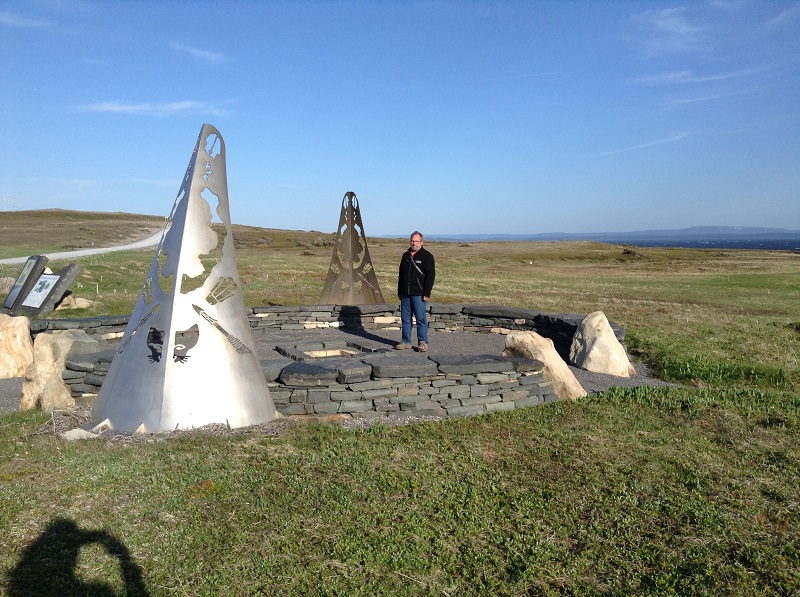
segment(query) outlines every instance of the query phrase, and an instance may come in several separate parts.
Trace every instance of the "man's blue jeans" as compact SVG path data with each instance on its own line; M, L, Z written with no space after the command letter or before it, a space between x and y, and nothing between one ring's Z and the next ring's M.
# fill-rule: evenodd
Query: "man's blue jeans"
M402 328L402 343L411 344L412 312L416 321L417 342L428 342L428 326L426 312L427 302L423 300L423 296L400 296Z

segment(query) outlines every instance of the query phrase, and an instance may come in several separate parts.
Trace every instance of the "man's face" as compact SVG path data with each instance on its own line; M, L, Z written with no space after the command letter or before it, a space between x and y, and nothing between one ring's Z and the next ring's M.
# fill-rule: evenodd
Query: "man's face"
M422 247L423 243L422 238L418 235L412 235L410 238L410 245L412 250L415 251Z

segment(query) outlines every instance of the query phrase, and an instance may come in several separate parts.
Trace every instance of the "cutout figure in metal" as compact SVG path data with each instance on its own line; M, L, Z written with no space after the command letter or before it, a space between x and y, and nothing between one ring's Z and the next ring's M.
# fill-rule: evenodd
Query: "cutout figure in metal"
M343 199L338 229L331 262L321 297L319 302L346 305L369 304L381 304L385 302L369 255L357 198L354 192L347 192Z
M244 303L235 257L228 201L224 142L216 129L207 123L202 128L184 179L129 323L96 401L93 414L97 430L113 429L125 432L157 432L220 423L238 427L268 422L277 416L256 351ZM210 200L221 223L212 228L212 208Z

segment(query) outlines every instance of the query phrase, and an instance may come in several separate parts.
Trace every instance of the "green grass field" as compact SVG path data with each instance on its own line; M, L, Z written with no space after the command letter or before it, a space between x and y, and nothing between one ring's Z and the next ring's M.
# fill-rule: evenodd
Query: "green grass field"
M800 260L800 255L781 252L662 249L559 242L553 243L425 243L437 258L436 302L512 305L549 311L584 313L600 309L627 329L631 350L665 378L683 382L684 388L615 389L580 401L467 419L356 431L290 421L280 434L200 432L146 441L65 442L53 435L49 413L27 412L0 417L0 564L7 594L70 594L303 595L791 595L800 593ZM237 256L248 305L317 303L331 255L330 234L236 227ZM153 256L148 251L86 258L73 292L98 304L87 310L56 313L54 318L130 312ZM406 241L370 239L369 248L386 300L393 301L396 265ZM92 226L72 211L77 228ZM0 257L22 250L4 244ZM68 241L53 236L51 243L62 248ZM0 227L15 225L0 213Z

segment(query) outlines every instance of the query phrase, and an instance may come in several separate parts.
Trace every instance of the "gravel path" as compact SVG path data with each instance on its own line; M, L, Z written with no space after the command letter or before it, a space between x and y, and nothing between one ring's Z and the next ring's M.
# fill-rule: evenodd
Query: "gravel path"
M348 331L333 329L302 331L256 331L253 336L261 359L281 359L286 358L275 351L275 346L292 346L305 343L341 341L350 342L365 339L375 343L385 344L388 349L400 341L400 330L370 330ZM487 354L500 355L504 348L505 336L497 334L483 334L468 332L441 332L431 331L429 335L429 354L434 355ZM649 372L643 364L634 362L638 375L627 378L595 373L573 367L569 367L585 390L590 393L601 392L613 387L658 386L673 385L649 376ZM22 377L8 380L0 380L0 415L16 411L21 397Z

